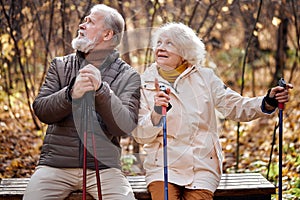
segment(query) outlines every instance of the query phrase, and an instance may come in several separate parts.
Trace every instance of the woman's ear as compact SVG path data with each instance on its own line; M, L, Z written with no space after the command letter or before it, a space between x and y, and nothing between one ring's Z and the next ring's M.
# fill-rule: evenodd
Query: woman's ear
M104 33L104 38L103 39L104 41L108 41L112 39L113 37L113 31L111 30L106 30Z

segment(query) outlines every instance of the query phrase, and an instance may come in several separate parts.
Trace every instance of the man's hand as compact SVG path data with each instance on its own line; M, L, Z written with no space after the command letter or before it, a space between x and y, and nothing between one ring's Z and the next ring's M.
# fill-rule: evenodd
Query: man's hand
M89 79L92 83L95 91L98 90L101 85L102 81L100 70L98 69L94 66L90 64L87 65L83 68L80 70L79 71L79 72L82 77L86 77L89 78Z
M90 64L88 64L83 68L79 70L79 74L76 78L72 91L71 95L73 99L77 99L82 97L86 92L91 91L95 91L99 89L101 85L102 82L101 75L100 71L94 66Z

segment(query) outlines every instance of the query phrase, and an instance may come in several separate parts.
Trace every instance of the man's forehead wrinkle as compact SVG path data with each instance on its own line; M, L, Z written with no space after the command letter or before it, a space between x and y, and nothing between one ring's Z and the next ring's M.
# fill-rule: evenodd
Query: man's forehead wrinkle
M101 20L104 18L103 13L102 13L98 11L94 11L96 12L92 12L89 16L93 22Z

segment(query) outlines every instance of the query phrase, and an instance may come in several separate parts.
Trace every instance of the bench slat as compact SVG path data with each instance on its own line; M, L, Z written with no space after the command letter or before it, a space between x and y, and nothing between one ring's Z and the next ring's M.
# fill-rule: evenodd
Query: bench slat
M236 174L223 174L219 185L214 195L215 195L214 199L218 200L225 199L227 200L232 199L238 199L238 197L247 196L251 196L251 199L255 200L256 199L262 200L263 199L271 199L271 194L275 194L275 186L272 184L259 173L238 173ZM23 194L30 179L31 178L5 178L0 181L0 200L9 199L13 199L17 200L21 199ZM146 187L145 176L128 176L127 178L133 189L136 198L140 200L149 200L151 199ZM76 192L73 194L67 200L72 200L81 199L82 192Z

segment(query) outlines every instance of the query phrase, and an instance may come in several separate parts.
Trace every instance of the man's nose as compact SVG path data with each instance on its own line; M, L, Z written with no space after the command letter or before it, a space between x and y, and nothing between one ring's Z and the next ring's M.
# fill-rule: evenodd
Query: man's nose
M85 22L80 24L79 25L79 29L83 29L83 31L86 27L85 26Z

